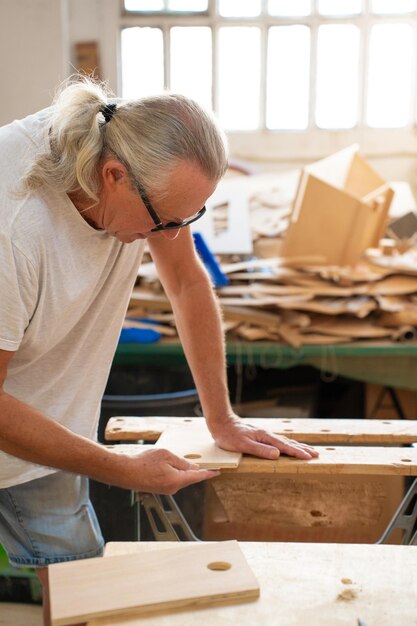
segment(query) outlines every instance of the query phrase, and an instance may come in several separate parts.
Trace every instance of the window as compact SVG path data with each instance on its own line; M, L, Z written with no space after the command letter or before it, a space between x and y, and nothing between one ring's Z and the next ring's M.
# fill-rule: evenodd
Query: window
M349 131L352 135L380 129L409 132L415 126L416 94L417 0L125 0L121 22L121 91L123 97L138 97L168 89L182 92L214 110L225 130L237 137L256 133L273 137L285 133L285 142L300 134L333 135Z

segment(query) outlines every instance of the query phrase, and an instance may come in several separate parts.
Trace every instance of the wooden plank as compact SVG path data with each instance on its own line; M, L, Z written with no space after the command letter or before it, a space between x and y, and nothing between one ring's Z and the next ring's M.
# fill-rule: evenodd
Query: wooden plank
M179 456L199 465L202 468L211 469L230 468L234 468L238 467L241 457L241 453L227 451L216 446L204 420L197 423L187 424L171 428L167 428L158 440L155 445L160 448L164 448Z
M204 606L253 600L259 596L259 585L236 541L219 543L177 545L167 550L152 550L142 554L115 555L104 559L98 558L54 564L48 568L52 626L66 626L86 621L94 618L115 615L146 615L180 609L194 609Z
M283 456L276 460L267 460L246 455L241 458L240 462L234 457L222 456L223 450L211 457L211 450L206 450L205 443L194 445L179 441L176 436L165 437L167 433L171 433L171 429L164 432L156 446L163 447L180 456L186 457L185 451L193 449L201 452L202 459L189 459L205 468L222 468L222 473L231 472L238 474L270 474L303 475L374 475L417 476L417 448L386 447L328 446L314 446L319 453L319 457L308 460L297 459L293 457ZM139 444L121 444L115 447L119 453L128 454L136 454L150 447ZM158 443L164 438L167 443L163 445ZM240 456L237 452L229 454Z
M417 442L417 421L407 421L395 419L374 420L360 419L280 418L242 418L242 422L285 436L313 444L331 442L335 444L347 444L402 445ZM105 435L107 440L132 441L138 440L153 441L157 440L167 427L197 424L205 418L189 417L120 417L112 417L107 424Z
M314 446L321 456L306 461L282 455L278 460L272 461L249 456L244 456L235 472L243 474L248 473L300 474L305 475L322 474L329 475L349 474L366 475L385 475L412 476L417 475L417 449L413 448L382 447L330 446Z
M359 617L369 626L399 626L416 625L417 570L417 551L399 546L297 543L267 543L256 542L239 544L259 581L262 592L256 604L238 605L206 609L203 614L199 612L189 612L180 614L127 620L115 618L91 622L87 626L197 626L215 624L249 626L254 624L288 626L307 624L311 626L357 626ZM109 543L105 551L110 555L132 552L143 554L147 547L144 543ZM158 543L157 550L167 550L166 544ZM183 550L187 544L181 544Z
M42 607L33 604L11 603L1 602L0 621L0 626L42 626L44 622L42 618Z

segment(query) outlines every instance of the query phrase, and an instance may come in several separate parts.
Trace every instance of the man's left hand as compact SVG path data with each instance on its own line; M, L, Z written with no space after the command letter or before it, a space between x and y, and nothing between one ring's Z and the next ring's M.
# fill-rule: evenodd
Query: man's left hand
M310 446L288 438L284 436L279 436L262 429L243 423L241 419L236 416L228 419L229 420L211 426L210 430L215 441L218 446L224 449L232 451L240 452L267 459L277 459L281 453L301 459L309 459L318 457L318 452Z

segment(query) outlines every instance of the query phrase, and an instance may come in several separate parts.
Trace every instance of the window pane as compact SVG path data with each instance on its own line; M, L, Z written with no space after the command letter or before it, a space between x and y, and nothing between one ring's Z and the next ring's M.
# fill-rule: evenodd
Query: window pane
M387 128L406 126L410 119L413 62L413 35L411 27L406 24L380 24L372 28L370 40L370 60L369 67L367 119L369 126Z
M259 125L260 61L260 29L253 27L224 27L219 29L219 66L218 70L219 82L219 101L218 112L220 121L224 128L231 130L243 130L256 129Z
M139 27L122 29L121 38L122 72L122 98L133 98L160 93L164 87L163 35L161 30L157 28Z
M318 12L322 15L338 16L345 15L353 15L361 13L362 9L362 0L339 0L336 3L335 0L318 0Z
M181 93L195 99L206 108L212 109L211 97L212 81L211 29L207 27L172 27L171 32L171 76L170 87L172 91Z
M163 0L125 0L125 9L128 11L159 11L163 10L164 6Z
M165 7L169 11L199 12L206 11L208 6L208 0L164 0L152 0L125 0L125 9L129 11L138 11L136 12L145 11L147 12L152 11L163 11Z
M298 16L306 16L311 14L311 0L268 0L268 14L275 16L287 17Z
M266 126L271 129L305 129L308 124L309 91L310 49L310 30L307 26L295 25L293 26L276 26L269 28L267 67L267 87ZM287 63L290 58L292 63Z
M381 14L395 14L408 13L413 12L416 8L416 0L372 0L371 5L371 9L374 13Z
M325 25L319 27L318 40L317 63L316 123L319 127L331 129L340 128L352 128L357 123L358 105L359 57L359 44L360 40L359 29L352 25Z
M168 0L168 9L174 11L199 12L207 10L208 4L207 0Z
M260 15L261 9L261 0L219 0L218 6L220 15L226 17L251 17Z

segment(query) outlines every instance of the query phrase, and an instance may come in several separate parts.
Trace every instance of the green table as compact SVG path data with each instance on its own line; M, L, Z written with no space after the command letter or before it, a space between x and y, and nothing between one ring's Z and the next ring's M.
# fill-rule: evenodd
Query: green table
M229 365L253 365L268 368L288 368L300 365L310 365L331 376L341 376L364 382L390 387L417 390L417 342L398 343L378 342L369 341L343 344L306 346L295 349L286 344L275 342L227 342L227 359ZM185 358L181 345L176 341L165 340L152 344L119 344L114 360L114 364L145 364L167 366L185 363Z

